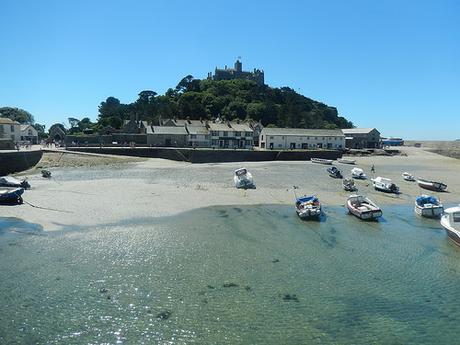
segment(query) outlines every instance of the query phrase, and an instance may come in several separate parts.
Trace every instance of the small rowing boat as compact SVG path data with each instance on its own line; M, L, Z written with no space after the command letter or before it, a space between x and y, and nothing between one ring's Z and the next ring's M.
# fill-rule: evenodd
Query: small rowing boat
M235 187L238 188L247 189L251 189L255 188L255 186L252 175L246 168L241 168L236 170L235 169L234 181Z
M30 189L30 185L27 180L28 179L18 179L12 176L3 176L1 177L0 178L0 187L18 187L26 189Z
M330 165L333 163L333 160L318 158L311 158L311 162L316 163Z
M24 193L24 189L20 187L15 187L17 188L1 188L0 191L0 204L21 204L23 203L22 194Z
M418 178L417 181L418 185L422 188L434 191L441 192L446 190L447 186L446 184L439 182L432 181Z
M351 169L351 174L353 178L358 179L366 179L367 177L363 170L364 169L358 168L355 168Z
M351 178L344 178L342 181L342 185L345 191L356 191L357 189L357 187L356 187L353 179Z
M347 207L350 213L363 220L374 220L382 216L383 214L382 210L372 201L368 198L362 195L350 195L347 201Z
M330 177L337 178L343 178L343 176L341 172L337 167L333 166L332 167L327 169L327 173L328 172Z
M340 163L345 164L349 164L353 165L356 164L356 160L348 159L345 158L341 158L337 160Z

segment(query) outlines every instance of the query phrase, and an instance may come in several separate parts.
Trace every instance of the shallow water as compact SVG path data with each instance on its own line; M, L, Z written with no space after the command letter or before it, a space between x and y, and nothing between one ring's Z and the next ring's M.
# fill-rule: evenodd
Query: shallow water
M328 208L321 222L299 220L291 207L274 205L235 207L214 207L187 212L175 217L136 219L84 229L77 225L63 232L46 232L39 227L13 219L0 219L0 306L0 343L92 344L96 343L231 344L457 344L456 331L460 322L460 301L457 297L460 284L460 250L448 240L438 221L421 219L413 215L412 207L384 207L384 220L377 223L362 222L346 213L343 208Z

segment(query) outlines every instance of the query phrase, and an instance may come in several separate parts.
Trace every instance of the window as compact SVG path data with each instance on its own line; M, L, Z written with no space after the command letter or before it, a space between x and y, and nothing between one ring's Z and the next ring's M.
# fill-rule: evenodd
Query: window
M241 136L241 132L237 131L236 130L235 135L236 137L240 137Z
M224 131L223 134L224 137L227 137L228 136L228 132L226 131Z
M275 138L273 136L269 136L271 137L269 138L273 140Z
M251 137L252 136L252 132L245 132L245 136L247 137Z
M211 138L211 136L209 135L205 135L205 140L210 140Z
M262 134L261 136L261 140L264 140L264 136Z
M211 131L211 135L214 136L219 136L219 135L218 131Z
M218 146L218 140L214 139L212 141L212 146Z
M11 125L10 128L11 132L14 133L14 125Z
M33 135L32 131L30 128L28 131L28 135L31 136Z
M191 134L190 137L190 139L196 139L197 138L196 134Z

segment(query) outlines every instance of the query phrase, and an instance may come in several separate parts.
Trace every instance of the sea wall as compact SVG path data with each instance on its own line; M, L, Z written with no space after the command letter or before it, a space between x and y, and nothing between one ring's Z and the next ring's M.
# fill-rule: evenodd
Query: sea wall
M335 150L297 150L285 151L269 150L263 151L241 150L225 150L174 148L161 148L139 147L134 148L116 147L72 147L67 150L81 152L105 154L142 157L155 158L160 158L179 161L187 161L193 163L241 162L244 161L271 161L275 160L290 161L302 161L311 159L312 157L330 159L336 159L342 157L342 152Z
M34 166L39 162L42 157L43 153L41 150L33 150L29 151L12 151L4 152L0 151L0 176L23 171L29 169Z

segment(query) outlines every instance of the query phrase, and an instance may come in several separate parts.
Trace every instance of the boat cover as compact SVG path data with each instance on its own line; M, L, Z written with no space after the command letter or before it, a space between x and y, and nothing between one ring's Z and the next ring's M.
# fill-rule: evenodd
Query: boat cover
M319 201L317 197L315 196L305 196L297 198L297 202L301 203L312 202L312 203L315 202Z
M417 204L421 206L425 205L426 204L430 204L434 205L438 204L438 201L436 197L424 195L422 196L418 196L416 199Z

